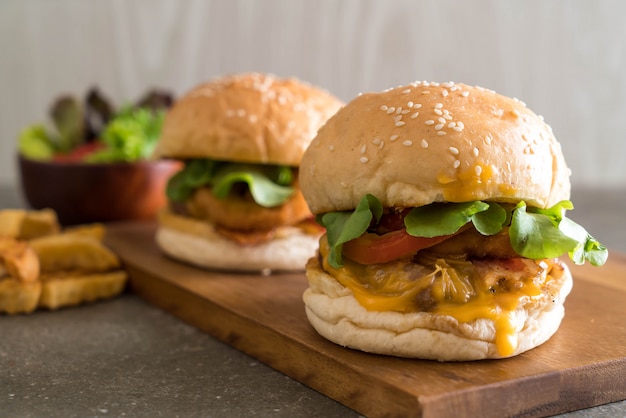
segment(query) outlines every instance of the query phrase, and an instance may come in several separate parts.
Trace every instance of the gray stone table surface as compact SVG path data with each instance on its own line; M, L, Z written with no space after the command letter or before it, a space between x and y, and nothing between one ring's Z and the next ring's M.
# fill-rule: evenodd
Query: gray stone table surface
M355 417L359 414L207 335L131 294L125 294L118 298L90 305L53 312L43 311L21 316L0 316L0 417L317 417ZM574 190L572 197L576 207L570 216L583 225L610 249L626 253L626 188L611 190ZM626 400L560 415L564 417L626 417ZM15 187L0 187L0 208L25 206Z

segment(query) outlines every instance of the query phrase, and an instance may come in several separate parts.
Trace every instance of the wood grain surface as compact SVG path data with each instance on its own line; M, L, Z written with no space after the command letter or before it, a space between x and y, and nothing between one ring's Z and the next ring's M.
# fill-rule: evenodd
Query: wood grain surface
M130 289L147 301L274 368L368 417L412 416L417 417L471 416L492 417L517 416L529 417L550 415L626 399L626 256L613 253L604 267L572 266L575 281L574 288L566 302L566 316L558 332L544 345L511 359L469 362L445 363L395 358L369 354L340 347L321 338L307 321L301 296L307 286L304 274L283 274L266 276L208 271L181 264L162 255L153 240L155 225L149 222L136 222L109 225L106 243L120 255L130 275Z

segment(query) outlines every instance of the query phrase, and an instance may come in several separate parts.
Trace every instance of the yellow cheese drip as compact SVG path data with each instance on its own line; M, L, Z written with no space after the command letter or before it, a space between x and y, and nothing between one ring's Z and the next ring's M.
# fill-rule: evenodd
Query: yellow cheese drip
M414 312L421 310L416 301L418 295L430 287L430 295L435 301L434 307L430 312L453 317L461 323L466 323L481 318L492 320L495 326L495 341L499 354L503 356L511 356L517 347L517 331L513 322L513 313L522 298L541 295L541 290L531 277L523 281L523 285L509 292L499 291L493 292L480 280L471 281L464 273L463 261L457 266L453 261L437 260L433 269L425 270L423 276L415 277L416 270L411 273L407 268L407 260L403 259L390 262L383 265L362 265L343 258L344 265L337 269L328 264L327 257L329 250L325 236L320 241L320 251L323 261L323 267L341 284L352 291L356 300L369 311L381 311Z

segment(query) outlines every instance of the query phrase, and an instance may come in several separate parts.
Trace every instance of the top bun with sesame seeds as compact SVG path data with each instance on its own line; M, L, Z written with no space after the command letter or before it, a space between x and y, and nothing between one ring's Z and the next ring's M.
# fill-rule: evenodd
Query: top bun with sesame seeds
M295 78L281 79L269 74L244 73L217 78L197 86L178 100L168 113L162 129L162 135L153 154L155 158L175 158L180 159L209 157L219 160L298 166L303 153L321 125L338 110L343 103L326 91Z
M572 287L572 277L567 265L557 257L568 254L575 263L603 264L607 249L565 215L566 209L572 209L568 168L559 145L548 125L521 102L486 89L462 84L417 82L378 93L361 94L338 111L320 130L302 158L299 177L303 197L326 232L320 239L317 255L307 262L306 273L309 286L303 294L307 318L320 335L342 346L380 354L446 361L458 361L512 357L545 343L558 329L564 314L563 304Z
M366 93L355 98L325 124L303 158L300 179L306 200L314 214L354 208L365 192L378 197L385 207L418 207L434 202L461 202L477 200L491 200L516 203L522 199L532 206L545 208L570 197L569 171L558 143L548 125L520 101L500 95L490 90L461 84L417 82L378 93Z
M295 78L283 79L268 74L244 73L215 78L194 88L177 101L167 113L162 130L162 135L153 154L154 158L180 159L184 162L183 169L169 180L167 187L168 206L159 213L156 242L167 255L197 266L215 269L243 271L302 271L307 260L314 252L322 230L314 221L299 188L298 173L301 156L321 125L344 104L326 91Z

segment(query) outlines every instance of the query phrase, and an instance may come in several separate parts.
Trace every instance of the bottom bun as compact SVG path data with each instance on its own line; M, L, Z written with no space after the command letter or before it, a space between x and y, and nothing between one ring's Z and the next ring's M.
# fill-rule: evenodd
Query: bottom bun
M310 286L303 294L307 317L314 328L323 337L339 345L367 352L394 356L444 361L461 361L500 358L514 356L543 344L557 331L564 315L563 304L572 287L572 276L567 266L554 277L544 295L535 300L522 303L513 314L518 343L514 352L509 356L501 356L495 343L495 327L492 320L482 319L462 323L450 316L424 312L409 313L369 311L359 304L351 292L322 269L317 257L309 260L306 266L306 274Z
M303 271L308 259L317 251L319 235L306 232L302 229L295 227L282 227L277 230L273 238L260 244L252 245L240 245L220 235L210 223L176 215L168 211L162 211L159 215L159 226L156 233L156 242L163 251L172 258L189 263L196 266L214 269L236 271L257 271L266 274L279 271Z

